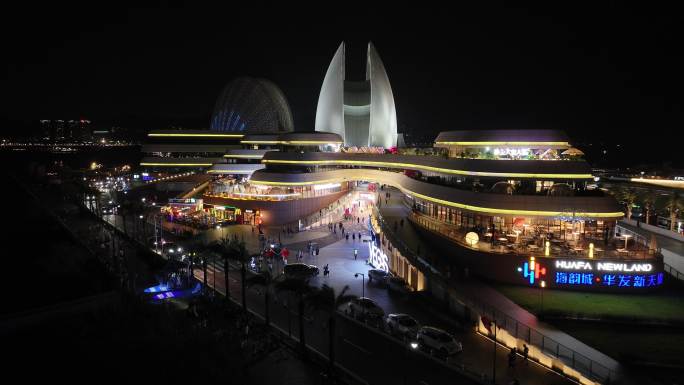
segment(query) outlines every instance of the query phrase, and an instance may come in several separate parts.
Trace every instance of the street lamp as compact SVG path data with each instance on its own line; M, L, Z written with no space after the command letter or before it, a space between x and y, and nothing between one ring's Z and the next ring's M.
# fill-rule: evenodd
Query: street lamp
M358 277L360 274L362 277L362 297L365 297L365 275L362 273L355 273L355 278L359 278Z
M418 348L419 344L415 341L411 341L410 343L405 345L404 354L404 364L403 377L403 381L404 385L408 384L407 383L408 362L409 354L410 350L415 350Z

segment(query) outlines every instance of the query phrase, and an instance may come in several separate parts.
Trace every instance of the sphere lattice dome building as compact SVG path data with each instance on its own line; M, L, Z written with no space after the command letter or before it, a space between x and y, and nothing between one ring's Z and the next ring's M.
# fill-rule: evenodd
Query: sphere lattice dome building
M211 130L224 132L261 133L280 133L293 131L293 119L286 97L277 85L266 79L246 77L239 77L228 83L217 100L212 117L210 126Z

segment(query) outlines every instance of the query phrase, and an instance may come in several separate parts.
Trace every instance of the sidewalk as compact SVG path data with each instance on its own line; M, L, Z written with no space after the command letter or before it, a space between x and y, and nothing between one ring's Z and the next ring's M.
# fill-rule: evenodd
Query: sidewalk
M535 329L540 333L552 339L570 349L616 372L620 371L620 366L617 361L556 328L538 320L536 316L516 304L494 289L474 279L455 283L453 287L457 293L478 302L487 304L515 319ZM406 217L410 214L409 210L402 202L402 193L394 188L390 189L391 197L388 202L380 207L380 212L389 224ZM412 225L405 221L404 226L399 226L397 233L406 244L414 251L420 245L420 255L429 261L436 255L430 251L430 247L423 242Z
M659 234L657 234L641 227L632 226L624 221L619 221L617 226L622 228L632 233L637 234L645 239L647 243L650 241L652 235L655 235L658 247L660 248L663 255L664 262L680 272L680 273L684 273L684 242Z

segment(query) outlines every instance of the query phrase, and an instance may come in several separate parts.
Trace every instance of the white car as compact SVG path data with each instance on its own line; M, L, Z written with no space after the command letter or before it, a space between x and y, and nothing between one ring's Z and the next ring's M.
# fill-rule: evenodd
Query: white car
M365 297L361 297L353 299L349 302L347 308L344 312L355 318L368 319L381 319L384 315L384 311L376 302L369 298Z
M411 338L415 337L420 327L419 323L412 317L407 314L389 314L385 320L386 329L389 334L394 335Z
M455 338L445 331L434 327L426 326L422 326L418 331L416 335L416 339L420 347L429 351L431 354L446 358L462 352L462 344L454 339Z

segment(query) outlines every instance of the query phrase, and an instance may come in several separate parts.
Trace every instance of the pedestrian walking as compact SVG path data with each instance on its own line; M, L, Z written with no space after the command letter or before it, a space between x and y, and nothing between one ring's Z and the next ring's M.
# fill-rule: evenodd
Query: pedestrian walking
M352 233L352 238L354 242L356 239L356 233Z
M360 217L357 217L357 224L360 224Z
M328 276L329 274L329 268L327 263L324 267L324 276Z
M354 251L354 260L357 260L358 251L359 250L355 248Z
M512 348L509 354L508 358L509 368L515 368L516 360L516 348Z
M345 235L347 242L349 238L349 234L346 234L347 235Z
M528 357L529 351L529 347L525 344L523 344L523 360L525 364L525 365L529 365Z

